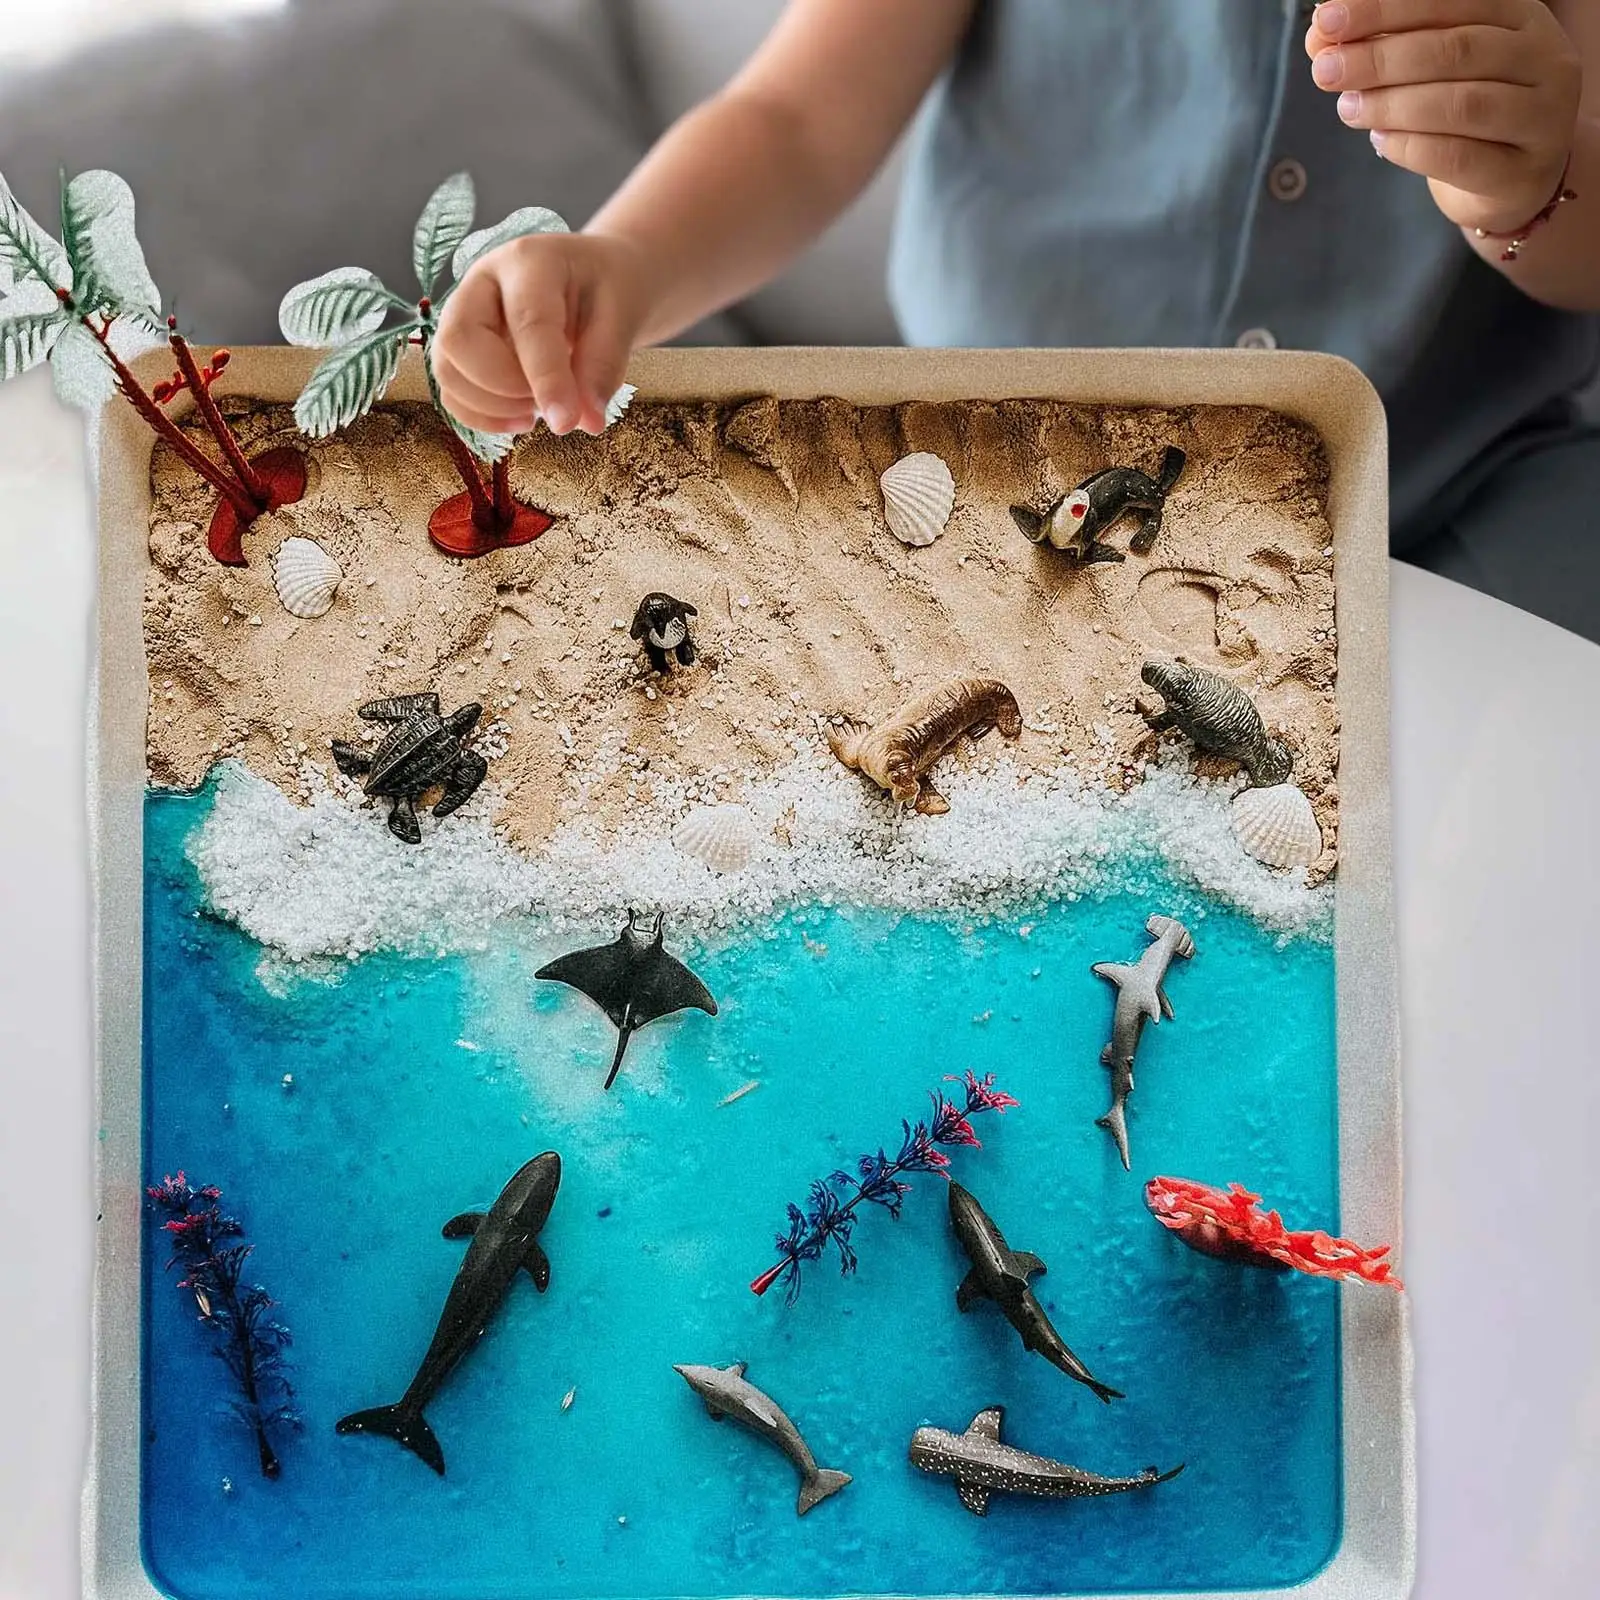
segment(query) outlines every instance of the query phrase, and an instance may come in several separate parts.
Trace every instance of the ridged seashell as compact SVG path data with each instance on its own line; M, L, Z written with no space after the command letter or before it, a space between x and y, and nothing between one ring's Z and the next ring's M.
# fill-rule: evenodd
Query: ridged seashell
M287 611L300 618L317 618L329 611L343 574L341 566L314 541L296 535L285 540L272 558L274 583L281 602Z
M1244 789L1232 802L1232 822L1236 836L1247 853L1270 866L1284 868L1311 865L1322 854L1323 840L1309 800L1295 784L1284 783L1270 786Z
M944 531L954 506L955 490L953 475L944 460L933 453L919 452L904 457L885 470L880 479L886 519L890 529L901 542L916 547L930 546Z
M742 870L750 860L755 842L755 826L749 812L735 803L702 807L692 812L674 829L673 842L678 849L700 860L717 872L731 874Z

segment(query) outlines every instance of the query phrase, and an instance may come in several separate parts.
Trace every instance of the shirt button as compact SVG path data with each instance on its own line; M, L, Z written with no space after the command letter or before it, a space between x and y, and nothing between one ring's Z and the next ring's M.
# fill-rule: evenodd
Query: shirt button
M1268 329L1257 327L1244 330L1237 337L1235 343L1238 348L1256 350L1273 350L1277 348L1277 340L1274 334Z
M1274 164L1268 175L1268 189L1273 198L1288 204L1298 200L1306 193L1308 180L1304 165L1293 159L1283 159Z

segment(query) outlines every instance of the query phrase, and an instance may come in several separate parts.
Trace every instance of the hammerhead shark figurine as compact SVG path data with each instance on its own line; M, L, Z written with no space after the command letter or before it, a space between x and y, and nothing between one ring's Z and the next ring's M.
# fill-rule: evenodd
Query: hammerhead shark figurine
M1147 919L1146 930L1156 942L1147 947L1137 964L1097 963L1091 970L1117 987L1111 1039L1102 1052L1101 1061L1111 1072L1112 1104L1096 1124L1112 1133L1125 1170L1132 1170L1124 1106L1134 1087L1133 1063L1146 1021L1172 1020L1173 1009L1163 986L1167 971L1174 957L1191 958L1196 950L1193 939L1186 927L1175 918L1157 914Z
M619 1031L618 1045L604 1086L608 1091L616 1080L633 1033L648 1023L686 1008L697 1008L714 1017L718 1012L717 1002L695 973L663 948L663 918L658 912L648 939L638 930L636 913L630 912L626 925L615 942L562 955L537 971L536 978L561 982L582 992L604 1011Z

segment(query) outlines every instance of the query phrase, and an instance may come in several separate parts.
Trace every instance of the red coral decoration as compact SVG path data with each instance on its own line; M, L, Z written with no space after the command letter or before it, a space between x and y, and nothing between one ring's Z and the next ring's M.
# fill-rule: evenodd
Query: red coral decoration
M1146 1205L1159 1222L1200 1253L1236 1263L1278 1270L1291 1269L1313 1276L1342 1280L1357 1280L1401 1290L1403 1285L1387 1259L1392 1247L1386 1245L1370 1250L1320 1231L1290 1231L1276 1211L1261 1212L1261 1198L1234 1182L1224 1190L1186 1179L1155 1176L1145 1186Z

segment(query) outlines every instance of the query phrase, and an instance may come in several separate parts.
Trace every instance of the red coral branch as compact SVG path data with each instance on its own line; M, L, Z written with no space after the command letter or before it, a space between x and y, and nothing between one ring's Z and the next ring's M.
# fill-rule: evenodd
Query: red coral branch
M1321 1231L1289 1231L1276 1211L1260 1211L1261 1198L1234 1182L1224 1190L1186 1179L1155 1176L1145 1186L1146 1205L1158 1221L1194 1249L1217 1258L1258 1266L1288 1268L1313 1276L1342 1280L1357 1280L1401 1290L1404 1284L1393 1273L1388 1244L1371 1250Z

